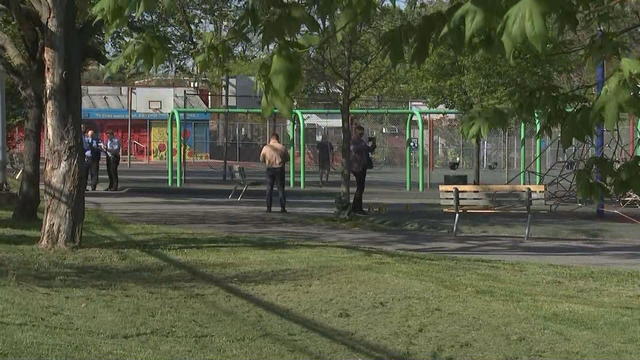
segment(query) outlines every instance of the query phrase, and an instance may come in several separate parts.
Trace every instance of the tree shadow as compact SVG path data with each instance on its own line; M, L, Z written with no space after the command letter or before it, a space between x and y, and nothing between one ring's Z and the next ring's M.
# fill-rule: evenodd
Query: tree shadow
M184 262L163 252L157 248L144 247L136 249L150 256L175 269L180 270L201 282L215 287L260 309L307 330L312 332L325 339L343 346L354 352L370 358L379 359L405 359L409 357L405 354L388 348L382 345L371 342L361 338L348 331L337 329L293 311L281 305L269 301L248 292L233 284L228 278L216 275L200 270L198 266ZM136 241L108 220L103 223L107 229L116 235L110 239L114 242L118 242L122 239L132 244ZM270 278L281 276L288 277L301 275L288 273L277 275L270 273L268 274L250 274L243 280L251 282L265 281Z

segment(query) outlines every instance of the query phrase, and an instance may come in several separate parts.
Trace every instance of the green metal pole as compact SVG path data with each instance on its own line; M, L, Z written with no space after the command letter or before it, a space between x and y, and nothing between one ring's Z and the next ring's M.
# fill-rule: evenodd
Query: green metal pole
M172 150L173 146L173 124L172 119L175 112L169 114L167 125L167 132L168 136L167 143L167 164L168 176L167 178L169 187L173 186L173 154Z
M526 125L524 121L522 121L520 131L520 143L521 141L520 148L520 184L525 186L526 178L525 174L526 166Z
M541 134L540 136L541 126L540 115L537 111L534 116L535 116L536 130L536 146L535 150L536 162L536 185L540 185L542 181L541 170L542 172L541 165Z
M290 144L289 145L289 167L290 187L295 187L295 120L298 114L294 113L291 118L291 123L289 129Z
M424 129L422 115L419 111L415 111L415 115L417 119L419 131L419 191L424 193L425 187L425 177L424 156L424 145L425 141L424 136Z
M408 115L405 130L406 135L405 148L405 153L406 185L406 191L411 191L411 185L412 187L411 178L411 151L410 147L411 131L412 120L415 115L412 113Z
M227 112L232 113L250 113L261 114L262 110L258 108L241 108L227 109L223 108L201 109L196 109L178 108L174 110L183 113L223 113ZM354 114L410 114L415 110L403 109L351 109L350 112ZM299 112L303 114L340 114L340 109L298 109L294 112ZM456 114L461 114L461 112L454 110L430 109L419 110L423 114L445 115Z
M176 160L177 158L176 171L176 186L181 187L183 183L183 176L182 172L183 168L182 147L182 137L181 124L180 113L176 113L176 143L177 153Z
M177 108L172 111L178 133L177 142L176 173L180 175L176 176L176 186L181 186L184 182L182 153L181 114L196 113L228 113L261 114L263 109L255 108L244 108L230 109L226 108L196 109ZM351 109L351 114L397 114L408 115L406 140L407 140L406 154L407 190L411 191L411 170L409 141L411 133L411 122L417 111L406 109ZM300 172L301 188L305 187L306 174L305 169L306 162L304 136L304 121L303 114L341 114L340 109L300 109L293 112L300 120L299 130L300 134L301 166ZM292 121L290 133L292 139L290 157L290 180L291 186L295 186L295 122ZM169 153L167 157L168 171L173 173L173 123L170 118L168 128L169 140L168 138ZM420 138L422 150L419 156L421 192L424 187L424 136L421 118L419 124L421 133ZM423 114L436 114L440 115L461 114L456 110L426 109L419 111L419 118ZM173 174L168 179L169 186L173 185Z
M303 189L305 188L306 169L306 165L305 130L305 122L302 113L298 111L299 124L300 124L299 128L300 136L300 188Z

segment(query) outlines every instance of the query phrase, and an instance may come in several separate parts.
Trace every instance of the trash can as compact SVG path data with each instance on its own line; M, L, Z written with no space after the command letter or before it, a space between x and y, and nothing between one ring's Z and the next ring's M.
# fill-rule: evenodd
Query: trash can
M467 185L468 183L468 176L466 175L444 175L444 185Z

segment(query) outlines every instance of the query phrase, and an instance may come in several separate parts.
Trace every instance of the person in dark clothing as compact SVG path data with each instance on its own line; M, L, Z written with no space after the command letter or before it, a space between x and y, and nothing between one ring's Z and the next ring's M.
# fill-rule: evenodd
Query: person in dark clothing
M356 189L352 205L352 212L361 215L366 215L366 213L363 209L363 195L365 188L366 177L370 159L370 153L374 152L376 147L375 140L370 145L363 139L364 135L364 128L359 125L355 127L353 137L350 146L350 169L356 180Z
M108 138L107 143L104 150L107 156L107 170L109 178L109 186L105 191L118 191L118 168L120 161L120 154L121 146L120 141L114 134L112 130L108 130L107 133Z
M90 172L91 160L91 139L88 134L88 132L83 123L82 128L82 139L84 158L84 167L85 185L88 185L88 181Z
M334 149L332 144L327 140L326 136L323 136L321 141L317 144L318 154L318 160L320 176L320 182L321 186L329 181L329 177L331 166L331 160L333 153Z
M89 130L85 139L88 149L88 151L84 154L89 155L88 160L88 169L87 176L89 177L88 184L93 192L96 190L99 179L99 167L102 149L102 142L98 139L93 130Z
M285 179L285 165L289 158L289 154L286 148L280 143L278 133L273 133L270 138L270 143L264 146L260 155L260 161L265 163L267 168L266 170L267 180L266 198L267 212L271 213L273 190L274 182L277 186L282 214L286 212Z

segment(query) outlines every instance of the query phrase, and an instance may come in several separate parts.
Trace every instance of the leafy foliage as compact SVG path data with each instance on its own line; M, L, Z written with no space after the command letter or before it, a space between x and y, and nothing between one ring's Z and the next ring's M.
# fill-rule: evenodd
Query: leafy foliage
M566 148L577 142L592 142L597 124L604 124L609 131L618 128L622 113L639 114L638 92L640 63L635 57L637 50L632 50L638 39L635 30L640 27L637 16L639 5L636 1L538 0L504 0L498 1L468 0L453 3L447 10L440 10L438 15L446 18L444 27L427 27L413 37L394 37L405 42L402 51L395 45L389 47L390 58L397 62L402 61L407 49L413 50L409 59L427 65L427 72L435 75L447 96L443 103L464 109L468 113L463 128L466 135L472 137L485 135L490 128L511 126L513 120L532 121L534 113L538 113L547 134L560 130L562 145ZM635 172L635 163L615 164L610 159L593 159L581 173L580 187L583 193L593 197L602 194L619 194L632 188L631 183L625 180ZM500 91L489 94L496 96L473 96L474 92L488 89L483 76L469 82L470 75L475 72L466 59L487 56L495 58L499 56L507 59L513 68L522 71L522 82L507 76L504 84L492 84L489 88L506 90L503 97ZM449 77L437 76L438 72L447 73L442 68L442 60L448 56L430 58L422 54L442 54L443 43L463 57L444 62L464 71ZM603 92L594 95L593 67L607 61L609 70ZM491 78L498 78L511 72L501 72L500 60L492 67L496 72ZM528 72L530 68L549 71L535 75L536 71ZM594 176L596 169L604 180L597 180ZM405 24L401 25L391 33L399 32ZM491 69L492 65L486 62L486 68Z

